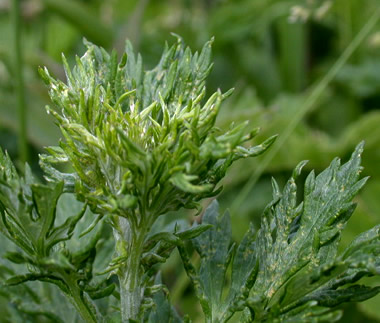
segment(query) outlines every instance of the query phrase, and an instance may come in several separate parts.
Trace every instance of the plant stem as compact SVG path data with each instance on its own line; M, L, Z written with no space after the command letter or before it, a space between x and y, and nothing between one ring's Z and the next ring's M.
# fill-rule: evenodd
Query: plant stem
M279 36L279 47L280 53L279 62L282 80L283 89L290 92L297 93L301 91L304 87L306 77L306 73L307 65L306 67L307 44L307 24L299 22L290 23L287 16L280 18L277 23L277 29Z
M96 314L94 313L86 302L84 298L83 293L77 286L76 282L71 280L69 276L70 275L62 275L65 277L65 281L68 286L70 291L70 295L68 295L70 301L74 306L84 321L90 323L96 323L98 322L96 316Z
M84 321L88 322L92 322L97 323L97 321L93 314L88 307L87 304L84 303L83 298L79 291L72 295L72 298L75 303L75 306Z
M127 322L131 319L136 320L139 314L144 291L144 287L141 280L142 276L140 267L144 241L149 226L142 226L137 231L132 230L127 219L120 217L116 220L118 224L117 230L114 230L115 238L117 244L116 249L119 255L128 257L125 263L120 269L119 267L118 275L120 286L121 312L122 322Z
M303 118L312 108L328 86L358 47L371 31L378 21L380 17L380 8L374 12L374 13L338 59L329 71L313 89L310 94L306 99L304 103L296 113L292 120L276 142L265 156L254 173L250 177L234 201L231 207L231 212L236 213L266 168L289 137L299 123Z
M128 322L129 319L137 319L140 309L143 293L143 289L140 283L139 266L132 264L128 261L128 265L124 267L119 275L120 285L120 294L121 308L122 322Z
M20 0L13 0L11 13L13 30L13 39L14 37L13 45L14 61L13 68L15 80L16 95L17 99L17 104L19 123L19 132L18 145L19 157L24 164L28 159L27 131L26 118L26 110L25 91L23 75L23 65L21 45L21 36L20 5Z

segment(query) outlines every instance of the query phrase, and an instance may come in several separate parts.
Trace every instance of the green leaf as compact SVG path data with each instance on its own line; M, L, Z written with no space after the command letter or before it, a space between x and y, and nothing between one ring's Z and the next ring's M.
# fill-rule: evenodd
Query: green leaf
M330 289L323 289L315 293L311 297L307 297L302 301L306 301L310 299L318 301L318 305L328 307L334 307L344 302L360 302L366 300L375 296L380 292L380 287L373 287L373 288L361 285L353 285L343 289L332 290Z
M342 313L331 309L345 302L367 300L380 292L380 287L371 287L354 284L363 277L380 275L380 226L376 227L359 235L340 256L337 252L341 233L356 207L352 200L365 183L368 178L360 179L361 168L360 164L363 147L361 142L356 148L349 161L341 166L339 159L334 159L330 166L316 177L312 171L306 179L303 202L297 204L297 189L296 182L306 162L302 162L297 166L282 192L273 179L273 200L264 211L260 230L255 234L252 225L235 252L231 267L231 283L226 285L226 275L231 258L231 233L229 215L219 216L216 201L207 209L203 218L203 223L213 224L213 227L193 240L194 245L201 258L201 263L198 271L190 262L186 249L181 245L177 245L186 270L193 284L208 322L227 322L235 312L244 311L244 320L256 322L310 322L337 321Z
M192 184L191 182L197 179L198 177L194 175L187 175L183 173L177 173L171 177L170 182L175 186L185 192L192 193L200 193L209 192L213 189L213 185L211 184L197 185Z
M15 286L6 285L6 278L14 276L16 273L10 268L1 266L0 289L1 301L0 306L2 310L2 321L21 322L27 321L30 322L63 322L61 318L64 317L72 322L78 319L75 312L71 306L59 293L58 289L49 285L36 282L32 284L22 284ZM5 240L0 237L3 248L10 247ZM17 268L20 266L11 266Z
M152 298L154 303L154 306L149 315L147 322L151 323L160 322L180 323L183 322L177 313L175 309L170 303L168 296L163 290L154 293ZM158 273L153 284L158 285L162 283L161 279L161 275L162 274Z
M177 232L176 233L177 228L175 227L173 232L169 232L165 230L159 233L153 235L145 242L144 247L144 253L141 260L142 264L148 269L157 263L163 263L168 259L172 252L175 247L177 247L187 240L192 239L198 236L209 229L210 229L211 225L206 224L202 224Z
M62 182L52 187L39 185L32 185L31 187L33 199L36 206L36 211L41 222L40 226L41 230L38 237L36 249L37 249L37 252L41 252L45 253L45 249L48 252L45 248L45 243L48 236L49 236L55 221L56 206L59 198L62 193L63 189L63 184Z
M105 283L105 287L101 287L100 285L104 285L104 284L99 284L99 285L95 287L91 290L86 290L86 291L93 300L98 299L99 299L110 296L114 291L116 286L114 285L116 284L106 284Z
M241 311L244 304L245 303L240 301L248 298L251 289L258 273L258 264L256 252L255 230L252 224L249 229L238 246L232 264L231 283L229 293L225 303L229 303L229 305L226 309L222 319L226 320L237 311Z
M59 203L63 193L63 182L46 185L38 184L32 175L30 169L26 167L24 177L19 177L8 171L13 170L7 159L3 158L4 164L10 169L2 174L10 178L6 181L0 181L0 196L1 230L7 238L21 249L16 252L10 251L4 255L9 260L20 265L26 264L23 275L13 275L6 280L6 284L13 286L30 281L39 281L51 283L57 285L79 311L83 318L94 320L97 316L95 308L89 302L83 293L88 288L95 299L107 295L112 292L111 288L102 284L92 285L92 269L96 253L97 244L101 237L102 226L99 224L100 229L93 230L87 240L78 241L81 247L75 250L69 242L65 245L62 241L67 241L75 234L75 229L78 223L84 217L87 206L79 203L79 212L64 212L60 209L66 207L65 203ZM72 208L72 201L66 200Z
M197 272L191 272L196 270L189 264L185 267L190 277L197 287L197 295L200 300L207 322L223 322L222 317L226 314L229 309L230 303L233 299L225 302L222 296L225 285L225 281L227 269L231 261L234 249L231 237L231 229L230 216L227 212L223 215L219 215L218 204L214 200L206 210L202 220L202 225L212 225L212 228L201 234L192 240L194 246L201 258L201 263ZM185 249L179 248L182 259L186 262L187 255ZM234 281L235 286L240 283L235 280L240 275L236 273Z
M231 254L233 249L231 249L231 230L230 217L227 212L223 216L219 216L218 209L218 205L215 200L208 208L203 217L202 223L213 225L213 229L205 232L193 240L194 245L201 258L201 265L199 271L199 276L204 292L210 303L211 317L216 317L222 300L221 298L224 285L227 267L231 259Z
M31 259L26 257L22 254L18 252L6 252L3 257L6 259L7 259L16 264L29 263L31 262Z
M358 291L357 300L374 296L379 290L363 287L359 291L358 287L346 287L371 271L371 264L378 254L379 240L375 238L375 230L370 233L366 233L352 244L352 251L363 242L360 251L361 259L350 259L347 252L345 260L337 255L337 251L341 233L346 223L354 210L353 198L362 187L367 179L359 179L361 154L363 150L363 144L359 144L347 164L340 165L339 160L335 159L328 168L316 177L313 172L306 179L304 191L304 200L302 204L297 205L295 180L302 167L302 163L285 187L283 193L279 192L278 187L274 183L274 199L263 214L262 225L257 238L257 247L259 251L259 272L253 290L253 298L259 300L253 308L260 319L280 311L285 314L310 301L316 301L314 306L321 306L332 307L346 301L355 300L354 290ZM368 261L366 266L359 266L360 260ZM328 301L330 295L335 295L334 301ZM367 241L371 248L365 248Z

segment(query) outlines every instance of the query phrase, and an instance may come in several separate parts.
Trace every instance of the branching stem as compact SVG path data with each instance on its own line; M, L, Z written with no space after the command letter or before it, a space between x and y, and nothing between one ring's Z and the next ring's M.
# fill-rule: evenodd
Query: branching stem
M65 281L69 288L70 292L69 299L76 309L84 321L88 323L97 323L98 321L96 315L91 309L89 305L84 298L83 292L79 289L76 282L71 280L68 275L65 276Z

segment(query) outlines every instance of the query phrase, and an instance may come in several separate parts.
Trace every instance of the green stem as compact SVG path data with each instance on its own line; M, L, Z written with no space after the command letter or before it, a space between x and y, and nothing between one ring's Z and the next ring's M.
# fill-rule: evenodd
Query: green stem
M13 30L13 37L14 69L15 84L17 100L17 104L19 123L19 136L18 143L19 157L24 164L28 159L27 131L26 118L26 108L25 91L23 75L23 65L21 45L21 37L20 0L13 0L11 13Z
M84 298L83 293L78 287L76 282L71 279L68 275L62 275L65 277L65 281L68 286L70 291L70 295L68 295L70 301L74 306L84 321L90 323L96 323L98 322L96 316L96 315L91 309L89 305Z
M129 319L137 319L139 314L144 290L140 280L141 277L140 272L140 261L135 261L131 260L133 261L128 261L126 266L119 272L120 290L121 311L122 317L122 322L128 322ZM141 255L137 252L132 254L130 258L134 257L141 257Z
M142 276L141 267L141 258L145 239L149 226L147 225L143 225L135 231L131 228L128 220L122 217L118 217L114 223L117 223L117 229L114 230L115 239L117 243L116 249L119 256L126 256L127 260L123 266L119 268L118 275L120 286L120 293L122 322L128 322L130 319L137 320L139 315L144 292L144 287L141 280Z
M97 323L97 322L96 318L88 307L83 300L83 299L82 295L78 292L77 292L71 296L75 304L75 306L77 310L80 314L82 318L84 321L92 323L92 322Z
M300 92L304 87L306 76L305 72L307 68L306 64L307 44L307 25L301 22L291 23L288 21L288 17L281 17L277 23L277 28L279 36L279 47L280 53L279 62L283 88L287 91L295 93Z
M239 208L247 197L259 178L280 149L284 145L286 141L303 118L312 108L328 86L355 51L363 41L369 34L380 18L380 9L377 9L372 16L352 41L332 67L329 71L314 88L306 99L304 103L296 113L293 118L279 138L273 145L269 152L265 156L254 173L250 177L247 182L238 195L231 207L232 213L236 213Z

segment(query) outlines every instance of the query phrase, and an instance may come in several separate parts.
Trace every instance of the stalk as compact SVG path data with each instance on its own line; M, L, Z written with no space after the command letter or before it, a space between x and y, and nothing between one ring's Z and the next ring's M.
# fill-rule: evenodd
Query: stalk
M126 265L119 272L120 289L121 305L122 322L128 322L128 319L137 319L139 313L143 295L144 289L141 283L140 266L140 261L141 253L138 249L136 252L131 253Z
M14 64L13 64L15 83L17 101L17 105L19 124L19 132L18 145L19 157L23 164L28 160L28 149L27 140L26 109L25 90L23 74L23 65L21 43L21 39L20 0L13 0L12 3L11 14L13 30L13 36L14 40L13 42Z
M70 301L74 306L84 321L88 323L96 323L98 322L96 316L97 315L93 312L84 298L83 293L77 286L76 282L71 280L68 275L63 274L64 280L65 282L68 286L70 291L70 295L67 295Z
M79 289L72 294L72 299L75 307L80 314L82 318L85 322L93 323L97 323L96 317L94 315L88 307L83 300L83 296L81 295Z
M128 322L130 319L137 320L139 314L144 292L144 287L142 282L141 259L145 237L149 228L148 225L143 225L136 230L132 229L127 219L120 216L118 219L114 219L118 226L114 230L114 234L116 242L116 249L119 256L126 256L126 261L119 269L117 274L119 279L120 287L121 310L122 322Z
M277 24L277 28L279 36L279 45L280 55L279 62L283 87L287 91L297 93L303 89L305 82L307 65L306 67L307 43L307 25L299 22L291 23L290 24L287 17L281 17Z

